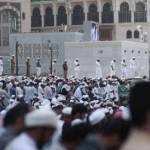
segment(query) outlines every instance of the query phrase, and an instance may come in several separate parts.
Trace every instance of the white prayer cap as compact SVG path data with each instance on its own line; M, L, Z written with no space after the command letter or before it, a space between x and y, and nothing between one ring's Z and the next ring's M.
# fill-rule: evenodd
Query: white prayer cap
M72 112L72 108L71 107L67 107L63 109L62 112L63 114L67 115L71 115Z
M77 125L81 123L82 123L84 122L80 119L76 119L72 121L71 125L73 126Z
M52 111L45 110L47 111L41 110L36 110L34 111L33 111L29 113L25 116L25 127L29 127L27 128L34 127L52 127L56 128L58 120L57 121L57 117L56 114Z
M85 99L90 97L87 95L84 95L81 97Z
M105 118L105 111L104 113L103 109L98 109L92 113L89 117L89 122L90 120L91 125L95 125Z

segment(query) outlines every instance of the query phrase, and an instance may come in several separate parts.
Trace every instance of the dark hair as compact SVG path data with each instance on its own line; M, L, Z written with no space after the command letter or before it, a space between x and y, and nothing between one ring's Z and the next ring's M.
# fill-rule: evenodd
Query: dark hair
M19 117L24 117L26 113L27 114L30 110L30 106L29 105L24 103L19 103L21 104L18 104L14 107L12 108L7 112L5 118L4 116L4 120L3 125L6 127L12 125L14 125L16 121Z
M138 83L137 83L131 88L129 98L129 106L131 114L132 124L133 126L137 127L141 127L145 124L148 112L149 114L150 112L150 82L140 82Z
M87 113L88 110L87 109L83 104L75 104L72 108L72 116L74 116L79 113Z
M63 142L74 142L78 141L82 142L86 137L91 130L90 125L86 123L82 123L72 126L69 127L68 125L68 129L66 129L63 133L62 131L62 136L61 138Z
M100 134L108 136L110 135L117 134L119 137L121 141L124 141L127 137L129 133L130 129L131 126L129 121L126 121L122 119L116 119L113 118L109 119L105 119L101 122L99 126L98 131Z

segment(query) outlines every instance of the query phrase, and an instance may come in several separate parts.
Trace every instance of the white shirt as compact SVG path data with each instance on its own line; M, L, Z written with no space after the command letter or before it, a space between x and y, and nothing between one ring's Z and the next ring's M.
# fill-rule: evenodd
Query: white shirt
M7 146L5 150L38 150L36 146L36 142L27 134L25 133L23 133L16 138Z

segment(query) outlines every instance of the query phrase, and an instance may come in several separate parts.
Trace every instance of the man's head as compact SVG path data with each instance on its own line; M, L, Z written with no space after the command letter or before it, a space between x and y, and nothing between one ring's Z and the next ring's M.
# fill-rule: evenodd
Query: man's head
M52 111L48 110L35 110L35 111L28 113L25 118L25 126L27 130L27 133L30 134L30 135L37 143L40 148L50 140L51 140L55 130L57 126L57 118L56 114Z
M75 104L72 109L72 118L75 119L84 119L86 115L87 111L87 108L82 104Z
M150 126L150 82L140 82L136 84L135 85L135 86L131 88L130 92L129 101L130 112L131 112L132 123L134 127L142 128L149 124Z
M24 103L21 103L17 105L11 109L7 112L5 117L4 118L4 123L3 121L4 127L10 127L14 129L16 133L17 132L20 132L24 127L24 118L26 114L32 110L30 106L29 105Z

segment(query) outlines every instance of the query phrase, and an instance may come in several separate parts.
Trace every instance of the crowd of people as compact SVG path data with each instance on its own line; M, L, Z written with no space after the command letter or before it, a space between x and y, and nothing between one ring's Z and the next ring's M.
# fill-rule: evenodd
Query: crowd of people
M138 138L139 142L138 144L145 145L145 150L149 149L148 144L149 118L150 102L148 101L150 97L150 83L145 81L144 82L140 82L134 85L128 80L122 80L115 76L110 76L104 79L94 79L85 77L81 79L72 78L68 79L58 77L51 75L48 76L40 77L34 76L29 77L23 76L7 76L1 77L0 82L0 150L80 150L120 150L118 149L127 150L141 149L137 147L134 138ZM143 141L139 139L144 137Z

